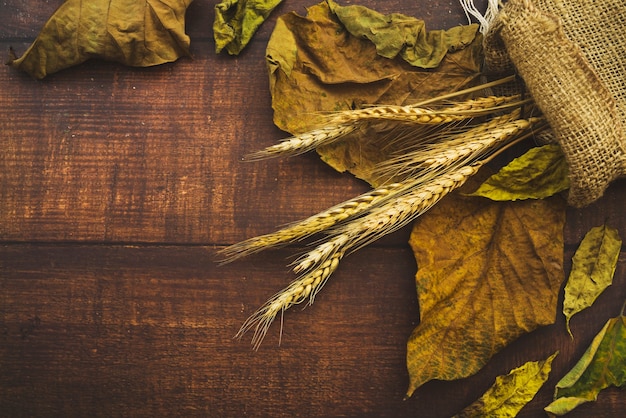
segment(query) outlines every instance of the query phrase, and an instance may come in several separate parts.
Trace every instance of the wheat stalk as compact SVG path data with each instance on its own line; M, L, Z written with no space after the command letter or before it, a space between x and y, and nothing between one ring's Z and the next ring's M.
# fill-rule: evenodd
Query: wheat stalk
M326 126L301 134L285 139L276 144L259 151L246 155L244 159L250 161L260 160L280 156L292 156L302 154L314 149L323 145L327 145L345 136L354 131L358 128L358 124L352 123L347 123L343 124L335 124Z
M511 76L490 83L424 101L415 105L403 106L374 106L368 108L334 113L327 121L325 126L297 135L285 139L276 144L259 151L245 155L244 160L252 161L281 156L291 156L305 153L321 146L330 144L342 138L369 123L384 121L404 122L439 125L469 119L514 107L519 107L531 101L522 99L518 96L484 97L462 101L438 110L423 107L423 105L446 100L460 95L467 94L495 85L511 81Z
M284 139L278 143L247 155L243 158L248 161L253 161L282 156L292 156L301 154L334 142L354 132L358 129L363 129L367 126L378 125L382 122L392 122L394 126L404 123L409 123L421 125L443 125L467 120L505 110L514 107L518 108L528 103L530 100L520 100L518 96L491 96L483 98L472 99L441 109L432 109L409 106L379 106L336 113L326 122L326 126Z
M242 338L244 334L253 329L252 345L256 351L258 349L276 316L280 313L282 315L284 311L295 305L308 301L308 305L312 304L316 295L326 282L330 275L336 270L344 253L338 252L315 269L310 271L295 280L287 287L272 297L259 309L245 321L234 338ZM282 336L282 320L281 322L281 338Z
M431 124L444 124L488 114L514 107L519 107L530 102L527 100L521 100L519 95L512 96L490 96L471 99L440 108L428 108L411 105L402 106L390 105L374 106L360 109L335 112L326 120L329 125L350 123L351 122L362 123L367 121L386 120L404 123Z
M493 118L469 129L455 134L444 140L425 145L411 152L405 152L398 156L387 160L377 166L374 170L374 174L380 179L403 177L417 177L419 172L424 172L431 177L452 165L464 164L487 155L521 134L531 130L535 132L542 127L545 119L541 117L533 117L526 119L518 119L521 111L517 110L509 114Z
M383 202L393 197L407 187L407 183L391 183L377 188L334 206L326 210L305 219L289 225L275 232L251 238L222 249L219 253L224 257L222 263L227 263L262 250L275 247L302 239L325 230L339 223L363 213L379 205Z
M440 175L424 183L407 190L404 194L397 196L393 201L375 208L365 215L350 222L332 229L329 234L333 238L327 242L335 242L345 251L355 251L383 236L403 227L427 211L450 192L461 186L482 167L483 162L478 162L453 169L449 172ZM310 262L319 259L316 263L323 262L325 258L315 255L302 258L294 269L310 268ZM330 255L333 251L326 250Z
M255 350L259 347L276 316L293 306L307 300L312 304L315 296L338 266L340 261L348 251L353 251L364 246L382 236L401 228L428 210L446 195L463 184L481 168L482 162L462 167L420 186L408 190L393 200L375 208L365 215L341 226L332 231L331 238L297 260L292 270L296 273L301 273L300 277L270 299L244 322L236 337L241 338L247 331L254 330L252 341Z

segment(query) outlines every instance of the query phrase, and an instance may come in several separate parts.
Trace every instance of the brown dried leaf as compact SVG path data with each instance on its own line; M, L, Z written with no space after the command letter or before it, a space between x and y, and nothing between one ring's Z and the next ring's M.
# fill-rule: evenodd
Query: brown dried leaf
M68 0L61 5L47 22L34 42L20 58L12 57L8 64L40 79L51 73L82 63L91 58L97 58L121 63L131 66L146 67L174 61L183 56L189 55L189 38L185 33L185 13L192 0Z
M257 30L275 8L283 1L281 0L223 0L215 6L215 17L213 26L214 38L216 46L216 53L220 52L225 48L230 55L238 55L248 44Z
M467 27L452 36L452 49L459 48L453 52L443 53L436 69L425 69L410 65L399 55L392 59L383 57L378 53L376 44L367 39L352 35L330 8L328 3L324 2L308 9L307 17L291 13L279 18L267 48L266 58L270 73L270 86L275 125L293 134L303 132L319 125L321 112L342 110L374 104L406 104L413 103L467 87L478 79L482 54L481 39L476 26ZM358 141L353 138L322 148L320 152L324 161L340 171L349 170L367 179L368 168L385 157L379 146ZM363 8L353 9L341 8L342 14L351 16L351 25L355 25L355 14L365 14L368 9ZM411 18L415 26L424 25L417 19ZM476 35L468 45L468 32ZM361 132L357 135L371 135L377 132ZM401 21L406 25L408 18ZM335 10L339 7L333 4Z
M560 416L568 413L583 403L595 401L602 390L612 386L623 388L626 384L626 318L623 311L619 316L608 320L602 329L594 338L587 350L572 369L556 384L554 401L544 409L548 413Z
M557 297L563 278L563 230L565 219L565 204L560 198L512 203L449 196L416 223L410 240L419 268L416 279L422 321L414 330L408 342L407 364L410 376L409 396L421 385L433 379L452 380L469 376L480 370L494 354L524 333L555 321Z

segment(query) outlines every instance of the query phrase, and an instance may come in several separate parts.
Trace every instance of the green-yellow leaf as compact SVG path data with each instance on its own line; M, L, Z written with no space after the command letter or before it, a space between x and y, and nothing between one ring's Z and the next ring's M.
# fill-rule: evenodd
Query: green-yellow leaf
M68 0L61 5L47 22L34 42L19 59L13 56L8 64L40 79L47 75L81 63L91 58L96 58L118 62L131 66L146 67L174 61L183 56L189 55L189 38L185 33L185 13L192 0Z
M226 0L219 3L215 6L215 16L213 28L217 54L225 49L232 55L236 55L240 53L250 41L257 30L270 14L283 0Z
M522 366L512 370L509 374L497 377L493 386L488 389L483 396L459 413L455 418L479 418L483 417L502 418L515 417L526 404L531 401L549 377L552 362L559 352L552 354L546 361L528 362Z
M436 69L425 69L409 65L400 55L394 58L386 58L377 53L377 46L370 40L350 33L336 14L330 9L340 10L345 19L353 24L358 21L359 13L366 13L366 8L351 6L341 8L333 3L324 2L309 8L306 16L290 13L279 17L267 47L266 58L269 71L275 125L293 134L304 132L320 124L319 114L329 111L343 110L374 104L404 104L413 103L467 87L478 80L482 59L482 39L475 25L464 28L456 46L457 50L444 54ZM319 150L323 160L339 171L348 170L367 181L373 165L386 157L373 140L369 144L359 140L359 136L353 136ZM359 132L371 138L376 132ZM473 33L470 44L465 46L469 38L469 33ZM423 28L423 24L416 20L415 25Z
M568 374L559 381L556 386L554 401L546 407L545 411L555 415L563 415L573 410L580 404L596 400L600 391L610 386L623 387L626 383L626 319L622 312L620 316L609 320L597 335L581 358Z
M569 188L568 167L564 155L558 145L544 145L546 146L532 148L522 156L513 160L481 185L472 195L485 197L497 201L509 201L529 199L542 199L553 195Z
M604 225L600 227L594 227L588 232L582 241L573 258L573 266L565 288L565 294L563 312L565 316L568 333L572 336L570 328L570 320L573 315L591 306L596 299L612 282L620 252L622 243L617 230Z
M448 30L437 30L427 31L423 20L397 13L385 15L365 7L356 5L342 7L330 0L328 2L332 12L336 15L348 31L355 37L369 39L376 47L377 54L390 59L400 56L411 65L422 68L436 68L448 52L463 48L471 44L475 40L477 27L473 25L460 25Z
M565 214L565 202L559 198L518 202L496 202L451 195L437 205L415 223L410 242L416 257L418 268L416 279L420 310L420 322L410 337L407 346L407 365L410 377L409 396L421 385L433 379L452 380L469 376L479 371L494 354L521 335L555 321L558 292L564 277L562 261Z

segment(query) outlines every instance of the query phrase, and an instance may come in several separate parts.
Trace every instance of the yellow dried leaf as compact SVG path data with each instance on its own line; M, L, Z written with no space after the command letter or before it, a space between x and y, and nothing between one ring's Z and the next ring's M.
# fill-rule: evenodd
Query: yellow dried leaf
M183 56L189 55L189 38L185 33L185 13L192 0L67 0L55 12L45 25L34 42L20 58L12 57L8 64L40 79L47 75L81 63L91 58L97 58L140 67L151 66L174 61Z
M563 312L566 318L566 325L568 333L573 337L570 328L570 319L577 313L591 306L597 298L612 282L620 252L622 243L617 230L604 225L600 227L593 227L586 235L582 241L573 258L573 265L565 289Z
M474 25L454 30L449 34L450 42L437 51L436 69L425 69L409 65L400 53L395 59L381 56L375 43L360 36L355 36L348 31L341 20L331 9L338 10L354 31L369 22L373 15L379 23L384 20L375 12L362 7L350 6L344 8L324 2L308 9L307 17L292 12L279 18L267 47L266 60L269 69L274 121L278 127L293 134L304 132L320 124L320 116L323 112L343 110L375 104L407 104L441 95L467 87L478 80L482 59L482 38ZM333 145L322 147L319 151L324 161L339 171L349 170L358 176L370 180L367 176L372 166L386 156L373 141L367 144L353 136ZM386 36L376 41L391 43L390 39L399 39L400 29L415 26L414 30L423 30L423 22L412 18L402 17L402 26L385 28ZM369 131L358 135L377 134Z
M611 386L622 387L626 384L626 318L623 311L620 316L609 319L601 331L597 334L588 348L576 365L556 385L554 401L544 409L547 413L557 415L564 415L583 403L595 401L600 391Z
M216 52L218 53L225 49L232 55L236 55L240 53L250 41L257 30L260 26L267 18L276 6L280 4L283 0L223 0L215 6L215 17L213 27L214 37L216 45Z
M569 188L568 166L561 148L557 145L547 145L533 148L520 157L515 159L485 181L472 195L485 197L497 201L502 201L546 198Z
M410 377L409 396L421 385L433 379L454 380L474 374L497 352L516 338L541 326L554 323L558 292L563 279L563 230L565 219L565 202L559 198L513 202L493 202L489 200L450 196L415 223L410 240L418 265L416 279L420 310L420 322L408 340L407 365Z
M531 401L549 377L552 362L558 353L558 351L545 360L536 362L528 362L522 366L513 370L509 374L497 377L494 384L482 397L459 413L455 418L474 418L487 417L510 418L515 417L526 404Z

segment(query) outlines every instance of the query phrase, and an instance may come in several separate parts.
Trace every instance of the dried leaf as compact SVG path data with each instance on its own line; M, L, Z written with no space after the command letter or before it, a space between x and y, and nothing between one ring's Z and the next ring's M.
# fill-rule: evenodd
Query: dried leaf
M556 386L554 401L545 408L546 412L556 415L563 415L571 411L581 404L596 400L600 391L611 386L622 387L626 382L626 318L622 312L620 316L609 320L593 340L591 344L578 362L567 375L560 380Z
M291 13L279 17L267 48L266 59L270 74L270 86L275 125L293 134L306 131L320 124L320 113L328 111L344 110L374 104L408 104L461 89L477 81L482 60L482 39L475 24L462 30L463 34L452 48L461 48L444 55L436 70L426 70L412 66L399 56L393 59L386 58L378 54L376 45L369 40L351 34L328 6L333 3L324 2L308 9L307 17ZM372 171L361 167L370 167L384 157L379 146L372 142L366 144L353 138L319 150L324 160L339 171L350 170L359 176ZM341 8L343 14L354 15L353 9L360 13L364 8L350 9L356 5ZM464 47L472 30L474 34L471 44Z
M541 326L554 323L558 292L563 279L563 230L565 219L565 204L561 198L496 203L489 200L450 196L415 223L410 242L417 260L418 270L416 277L421 319L408 341L407 364L410 377L409 396L421 385L433 379L452 380L469 376L480 370L493 355L516 338Z
M542 199L553 195L569 188L568 167L564 155L558 145L544 145L546 146L532 148L522 156L515 159L497 173L492 176L471 195L485 197L497 201L510 201L528 199Z
M513 370L509 374L497 377L494 384L482 397L459 413L455 418L486 417L515 417L526 404L531 401L549 377L552 362L558 353L558 351L545 360L536 362L528 362L522 366Z
M571 317L575 314L591 306L596 299L612 282L620 252L622 243L617 230L604 225L600 227L594 227L588 232L582 241L573 258L573 266L565 288L565 294L563 312L566 318L566 324L568 332L573 339L569 324Z
M448 30L434 30L427 32L424 21L413 17L398 13L384 15L368 8L356 5L343 7L329 0L328 3L332 12L336 15L348 31L355 37L368 39L375 45L378 55L391 59L399 56L412 65L421 68L436 68L448 52L464 48L472 43L476 36L476 25L460 25Z
M217 54L225 48L230 55L237 55L242 51L252 38L254 34L260 26L267 18L276 6L280 4L282 0L226 0L219 3L215 6L215 16L213 28Z
M39 80L49 74L79 64L91 58L96 58L118 62L131 66L146 67L174 61L180 57L189 55L189 38L185 33L185 13L192 0L95 0L89 1L67 0L56 11L44 26L37 38L24 54L18 60L14 55L8 64L26 72Z

